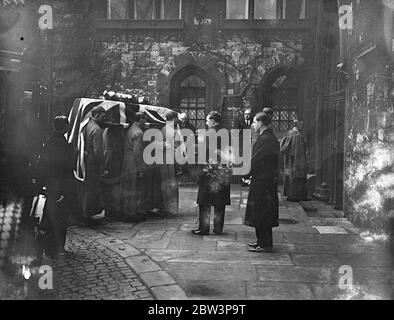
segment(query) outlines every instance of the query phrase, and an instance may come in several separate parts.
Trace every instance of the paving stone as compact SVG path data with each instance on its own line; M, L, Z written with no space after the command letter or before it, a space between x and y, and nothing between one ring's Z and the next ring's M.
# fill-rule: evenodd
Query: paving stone
M389 254L389 249L384 246L380 244L363 244L365 243L359 244L361 243L349 244L345 243L343 244L336 244L336 247L340 254L341 253L385 253Z
M260 282L247 282L246 287L247 294L247 298L253 300L309 300L313 298L313 294L310 287L308 285L300 283L293 283L285 282L287 283L271 282Z
M295 245L297 254L298 253L306 253L304 254L311 253L317 254L324 253L329 253L336 254L337 252L336 247L332 245L326 244L307 244L301 243L303 244L297 244Z
M170 240L164 240L150 241L134 239L131 239L126 242L128 243L135 247L139 249L143 248L148 249L166 249L168 246L170 242Z
M282 235L287 243L296 243L294 244L301 243L315 243L317 234L307 234L301 233L287 232Z
M219 235L215 234L212 232L208 235L202 237L204 241L220 241L218 240L225 241L234 241L236 238L236 233L229 233L225 230L224 230L222 234ZM223 228L225 229L227 228Z
M393 278L393 271L391 268L369 267L364 267L360 268L356 267L351 269L352 273L353 281L354 284L361 285L371 284L378 283L384 284L391 285ZM336 283L338 283L343 273L340 275L338 271L336 275L335 274Z
M189 229L190 230L175 231L167 234L165 238L167 240L187 240L195 238L196 236L191 233L191 230L193 229Z
M133 228L133 230L147 230L156 231L154 230L160 231L164 230L171 231L178 231L182 223L170 223L164 220L164 221L161 222L151 223L146 222L138 225Z
M133 237L133 239L139 240L154 241L160 240L166 232L166 230L154 230L140 229Z
M168 260L179 257L194 255L197 251L198 250L173 250L167 249L163 250L151 249L150 249L145 252L146 256L147 255L152 259L159 262Z
M337 256L333 254L292 254L291 256L293 261L295 265L300 266L307 266L305 267L314 266L338 267L342 265Z
M171 240L168 245L167 249L176 250L176 249L195 250L212 251L216 251L217 246L215 241L203 241L202 237L196 236L195 237L195 238L184 240L186 239L176 240Z
M162 271L157 271L155 272L148 272L141 274L141 278L142 280L149 288L162 285L167 285L176 284L174 279L169 276L166 272Z
M161 300L186 300L188 299L184 292L179 285L172 285L168 286L162 286L154 287L151 289L156 299Z
M189 299L196 300L242 300L246 299L246 288L245 281L221 280L182 280L184 279L178 281L178 283L184 291Z
M208 280L244 280L257 281L257 273L254 265L246 264L232 264L224 263L220 264L214 263L187 263L163 262L161 264L166 272L177 281L182 279L195 280L199 280L203 279Z
M275 231L278 232L282 232L286 233L289 232L293 233L312 234L318 234L318 231L314 228L312 226L308 226L304 225L301 223L297 224L280 224L280 226L275 228Z
M338 284L328 284L324 285L316 284L312 284L311 287L315 299L320 300L392 300L393 296L391 287L387 285L363 285L355 286L351 289L341 289Z
M259 281L267 281L271 282L275 281L282 282L307 283L337 283L338 269L334 268L322 267L305 267L283 266L256 266Z
M209 251L205 252L200 250L199 252L191 256L179 257L171 259L169 262L199 263L206 263L219 264L223 263L240 264L246 264L279 265L292 265L292 262L288 254L278 253L268 253L240 252L236 254L231 252L221 251L213 252Z
M322 244L330 244L335 245L340 244L338 245L349 243L347 244L355 243L359 243L361 239L358 235L354 235L350 234L346 235L340 234L318 234L320 235L316 235L316 237L317 243Z
M141 255L139 256L135 256L127 258L126 261L133 269L133 270L139 274L144 272L157 271L161 270L160 266L158 265L146 256L145 255Z
M239 252L243 252L247 250L247 244L242 242L228 241L217 241L217 250L222 251Z
M387 253L346 253L340 255L340 263L352 266L353 268L358 267L369 267L373 266L384 267L390 267L393 263L391 255Z
M348 232L341 226L311 226L314 228L320 233L318 234L348 234Z

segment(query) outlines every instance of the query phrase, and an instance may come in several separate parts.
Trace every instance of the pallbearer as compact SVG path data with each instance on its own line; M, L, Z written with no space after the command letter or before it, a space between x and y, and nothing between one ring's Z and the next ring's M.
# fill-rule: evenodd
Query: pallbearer
M143 181L142 183L144 169L143 152L143 132L141 128L141 124L144 119L144 115L138 112L135 116L135 120L126 132L124 139L124 153L120 188L121 190L121 205L122 215L120 219L124 221L137 222L145 220L144 215L144 205L143 201L144 197L143 192Z

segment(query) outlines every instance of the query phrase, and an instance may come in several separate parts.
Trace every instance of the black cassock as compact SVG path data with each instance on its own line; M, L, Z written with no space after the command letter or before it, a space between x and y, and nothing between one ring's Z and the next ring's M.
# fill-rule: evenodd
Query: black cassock
M249 192L244 223L245 225L257 228L268 227L275 227L279 225L278 198L277 190L278 176L278 165L280 148L279 143L271 128L262 132L258 137L255 144L253 145L251 163L251 169L249 175L252 177Z

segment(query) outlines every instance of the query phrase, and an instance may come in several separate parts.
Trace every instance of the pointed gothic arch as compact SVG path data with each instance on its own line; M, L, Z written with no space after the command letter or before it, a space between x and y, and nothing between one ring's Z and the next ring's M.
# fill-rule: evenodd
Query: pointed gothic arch
M196 126L196 128L204 128L206 115L209 111L214 110L217 103L215 96L215 92L217 91L217 86L213 77L204 69L194 64L189 64L176 69L170 79L170 107L180 112L186 112L192 124Z
M258 103L255 112L261 111L265 107L270 107L274 109L273 125L274 129L277 133L285 132L291 128L292 122L295 118L302 116L302 112L300 104L299 72L295 67L283 64L281 64L267 71L262 80L258 91L257 98Z

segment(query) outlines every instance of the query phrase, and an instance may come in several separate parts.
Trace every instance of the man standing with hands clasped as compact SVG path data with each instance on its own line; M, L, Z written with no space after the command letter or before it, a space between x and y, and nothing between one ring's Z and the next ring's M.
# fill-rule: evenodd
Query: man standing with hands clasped
M251 177L251 181L246 211L244 224L255 228L257 241L249 244L249 251L258 252L272 252L273 248L273 239L272 228L279 225L278 212L278 196L277 192L278 174L278 165L280 148L279 143L270 126L270 119L265 113L261 112L254 117L252 126L258 135L258 138L253 146L250 171L247 178Z

